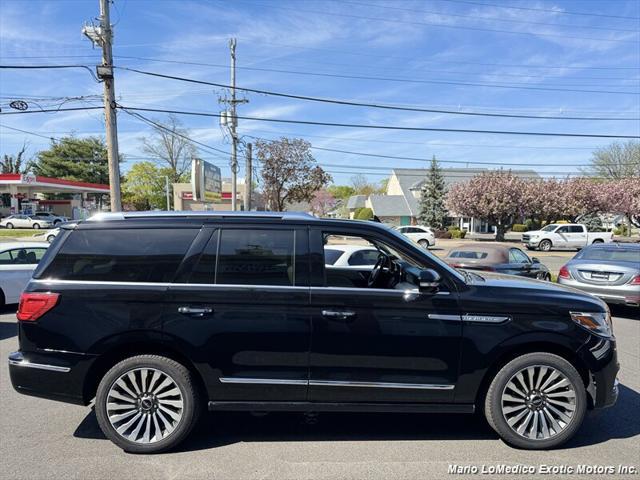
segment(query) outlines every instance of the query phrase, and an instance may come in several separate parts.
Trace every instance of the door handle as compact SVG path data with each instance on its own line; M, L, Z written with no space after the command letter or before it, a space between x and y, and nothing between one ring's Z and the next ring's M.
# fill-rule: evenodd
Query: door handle
M329 319L336 320L346 321L350 321L356 317L356 312L352 311L342 311L326 310L322 310L322 316Z
M207 314L213 313L213 309L209 307L200 307L202 308L195 307L183 306L178 308L178 312L182 314L188 315L194 317L203 317Z

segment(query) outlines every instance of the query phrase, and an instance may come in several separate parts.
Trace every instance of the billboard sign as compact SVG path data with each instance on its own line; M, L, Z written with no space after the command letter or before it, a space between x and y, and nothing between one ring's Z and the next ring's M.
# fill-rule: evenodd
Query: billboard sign
M192 184L193 200L201 202L219 202L221 198L222 187L221 174L219 167L199 159L193 159L192 164L191 182Z

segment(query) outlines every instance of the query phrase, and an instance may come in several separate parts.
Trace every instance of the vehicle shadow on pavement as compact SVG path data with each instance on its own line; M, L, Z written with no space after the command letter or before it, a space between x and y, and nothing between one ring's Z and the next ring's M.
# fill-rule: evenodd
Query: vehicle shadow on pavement
M4 340L13 337L17 335L17 322L0 322L0 340Z
M316 416L307 416L297 413L273 413L266 415L254 415L242 412L217 412L205 414L192 434L174 452L198 451L242 442L313 441L386 441L409 440L433 441L460 440L498 440L497 436L480 415L336 413L323 413ZM618 401L614 407L602 411L590 412L578 434L562 448L570 449L602 443L615 438L630 438L640 435L640 420L637 416L640 406L640 394L631 389L621 385ZM74 437L89 439L106 439L98 425L93 409L78 426L74 433Z

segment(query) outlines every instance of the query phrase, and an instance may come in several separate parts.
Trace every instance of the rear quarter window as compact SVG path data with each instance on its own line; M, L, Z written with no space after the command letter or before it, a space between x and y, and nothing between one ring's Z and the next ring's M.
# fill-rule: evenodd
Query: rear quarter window
M171 282L182 259L198 232L198 229L120 229L98 230L76 230L69 235L57 254L42 274L41 278L65 280L139 282Z

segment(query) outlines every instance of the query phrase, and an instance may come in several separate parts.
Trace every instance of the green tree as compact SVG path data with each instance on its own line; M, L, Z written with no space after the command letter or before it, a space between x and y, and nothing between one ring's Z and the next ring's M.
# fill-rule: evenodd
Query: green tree
M341 200L346 200L350 197L356 193L353 187L346 185L330 185L326 190L335 198Z
M364 208L358 209L354 216L354 219L363 220L369 220L373 219L373 212L371 208L365 207Z
M426 180L421 189L421 195L419 203L420 210L419 215L419 221L425 225L438 229L442 229L444 225L447 215L447 210L445 204L445 183L438 163L434 155L433 156L428 174Z
M38 152L36 162L33 167L34 174L42 176L101 184L109 184L107 152L104 140L99 137L76 138L70 135L52 143L49 149Z
M123 203L127 209L138 210L166 209L165 175L171 177L172 171L170 168L158 168L153 162L145 161L135 163L127 173L124 181L122 185L122 191Z

